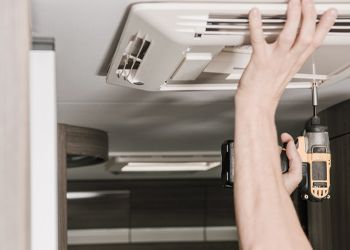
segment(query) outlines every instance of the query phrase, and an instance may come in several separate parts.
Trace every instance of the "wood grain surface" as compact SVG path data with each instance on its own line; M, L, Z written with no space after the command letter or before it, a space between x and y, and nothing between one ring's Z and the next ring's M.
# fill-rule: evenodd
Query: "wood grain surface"
M69 250L238 250L239 248L237 242L202 242L198 243L194 242L190 242L186 243L168 243L134 244L129 244L107 245L93 245L69 246Z
M89 199L68 200L68 220L69 229L100 228L118 228L161 227L214 226L235 226L232 189L222 188L220 180L209 179L195 180L129 180L107 181L69 181L67 190L77 192L107 191L116 190L122 191L118 194L110 195L104 195Z
M67 250L67 233L68 223L67 200L66 196L67 192L67 167L69 167L69 156L86 156L98 160L92 163L99 163L108 160L108 136L104 131L88 128L73 126L65 124L59 124L58 129L58 192L59 202L58 200L59 212L59 250ZM81 217L74 216L73 224L75 228L79 227ZM84 210L79 211L82 212L84 216ZM77 163L80 167L81 162ZM85 221L86 217L82 220ZM79 204L75 206L79 206ZM102 208L101 212L103 212Z
M330 141L332 156L331 181L331 199L320 203L314 203L308 202L308 223L309 237L314 249L321 250L335 250L350 249L350 232L349 228L350 222L350 137L350 99L321 112L320 116L322 122L328 126L331 140Z
M29 223L30 217L30 186L29 181L30 175L29 162L29 52L30 46L29 5L29 1L25 0L0 0L0 84L1 88L0 107L0 193L1 200L0 205L1 218L0 221L0 249L9 250L22 250L30 248L30 227Z

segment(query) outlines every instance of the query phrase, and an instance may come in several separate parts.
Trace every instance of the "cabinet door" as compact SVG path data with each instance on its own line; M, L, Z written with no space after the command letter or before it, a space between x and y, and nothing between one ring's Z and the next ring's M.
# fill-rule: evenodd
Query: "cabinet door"
M204 242L206 243L198 242L192 242L180 243L163 243L131 244L107 245L87 245L73 246L69 246L68 250L181 250L238 250L239 248L237 242Z
M205 216L205 193L203 188L199 187L183 187L179 186L154 187L150 186L146 187L134 188L131 190L132 194L131 199L131 227L167 227L190 226L204 226Z
M331 229L333 250L342 249L350 249L350 232L349 228L350 222L350 134L332 140L331 142L333 157L332 179L331 188L331 193L332 197L330 201L331 209L330 213L331 217L332 225Z
M350 249L350 233L348 225L350 224L350 135L348 134L331 140L332 159L331 178L331 199L329 200L318 203L308 202L308 223L309 237L314 248L320 250L327 250Z
M82 229L105 228L129 228L129 206L130 202L129 200L130 194L129 190L115 190L111 191L100 191L68 192L68 229Z
M207 198L206 203L207 201L206 209L207 207L206 216L206 226L231 226L235 225L234 215L233 196L233 192L232 188L224 188L219 185L216 187L207 186Z

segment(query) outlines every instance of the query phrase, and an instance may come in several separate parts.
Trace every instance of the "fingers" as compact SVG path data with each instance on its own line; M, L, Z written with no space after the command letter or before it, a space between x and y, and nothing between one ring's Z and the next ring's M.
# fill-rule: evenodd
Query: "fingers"
M254 51L257 52L262 51L264 48L266 43L265 38L263 32L262 24L261 15L258 9L257 8L253 8L249 13L249 27L251 39L251 43Z
M301 26L299 35L293 48L295 54L298 56L308 48L313 41L315 33L316 27L316 19L317 15L315 7L313 0L302 0L302 6L301 10L302 14L302 26Z
M323 14L317 27L313 38L313 42L309 45L309 47L304 50L301 55L299 53L298 58L298 59L295 65L296 69L292 72L297 72L299 69L304 63L318 47L322 45L323 42L329 31L334 24L335 21L337 17L337 10L335 9L329 9Z
M293 137L289 134L288 133L285 133L281 134L281 139L282 143L286 143L287 144L286 149L286 153L289 160L290 161L297 160L295 161L300 160L300 157L295 145Z
M281 139L283 143L287 143L286 153L289 160L289 168L288 172L283 175L284 182L287 190L291 194L294 190L299 184L302 178L302 164L301 159L294 143L294 140L292 136L286 133L281 134Z
M281 139L283 143L288 143L288 142L293 140L293 138L290 134L286 133L282 133L281 135Z
M301 16L301 7L300 0L290 0L288 6L287 15L287 19L284 27L278 39L278 46L282 48L288 50L292 47L296 39L299 27Z
M322 43L324 39L334 24L337 17L337 10L332 8L332 9L327 10L322 16L316 30L314 37L313 43L313 47L315 48L319 47Z

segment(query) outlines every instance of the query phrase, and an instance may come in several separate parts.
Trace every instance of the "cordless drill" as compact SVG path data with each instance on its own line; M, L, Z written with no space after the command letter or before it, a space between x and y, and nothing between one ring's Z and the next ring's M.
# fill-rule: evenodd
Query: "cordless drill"
M330 198L330 177L331 157L328 132L326 126L321 126L318 117L313 117L310 123L306 127L303 136L299 136L295 141L302 163L302 180L299 186L302 199L313 201L319 201ZM221 176L222 182L225 187L232 187L233 183L232 177L234 169L233 154L233 140L228 140L223 143L221 147L222 163L222 169ZM286 152L286 145L283 146L281 153L281 172L284 173L288 172L289 168L289 161Z
M327 127L320 124L320 119L316 116L314 116L306 127L303 136L299 136L295 141L299 155L300 155L302 163L302 180L299 187L302 199L314 201L319 201L330 198L330 178L331 158L329 138ZM281 164L282 172L287 172L289 168L289 161L287 157L284 144L281 154Z
M301 194L301 198L305 200L315 201L319 201L330 198L330 179L331 157L329 138L327 127L322 125L316 111L317 103L317 88L318 84L315 80L312 86L313 116L311 120L305 128L303 136L299 136L295 141L302 163L302 180L299 185L299 189ZM227 140L221 145L222 165L222 171L221 176L222 182L225 187L232 187L233 183L232 177L233 175L233 140ZM281 169L282 173L288 172L289 168L289 161L286 152L286 145L284 145L281 152Z

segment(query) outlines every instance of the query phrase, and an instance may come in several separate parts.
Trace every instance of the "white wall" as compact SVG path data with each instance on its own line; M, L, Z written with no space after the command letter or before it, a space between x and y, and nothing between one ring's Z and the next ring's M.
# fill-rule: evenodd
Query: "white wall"
M55 51L46 51L34 50L30 52L30 131L31 143L30 142L31 171L31 250L58 250L58 242L57 187L57 131L56 108L55 62Z

